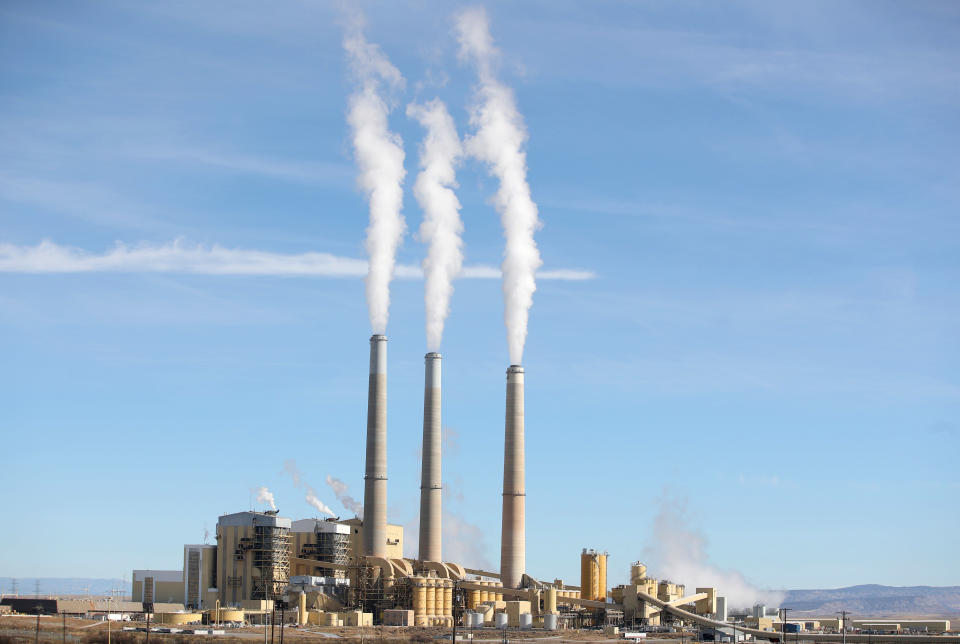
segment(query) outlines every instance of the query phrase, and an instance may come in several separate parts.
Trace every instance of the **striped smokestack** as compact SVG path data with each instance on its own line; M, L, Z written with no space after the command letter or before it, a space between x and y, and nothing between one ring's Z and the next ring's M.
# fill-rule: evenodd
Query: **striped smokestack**
M503 504L501 550L501 580L505 588L519 588L525 569L525 476L524 453L524 371L521 365L511 365L507 371L504 463Z
M370 365L368 399L363 529L363 555L386 557L386 505L387 483L386 455L387 369L387 337L377 334L370 337Z
M425 355L425 378L422 459L422 471L419 540L419 560L442 562L441 528L442 520L441 432L441 354L432 352Z

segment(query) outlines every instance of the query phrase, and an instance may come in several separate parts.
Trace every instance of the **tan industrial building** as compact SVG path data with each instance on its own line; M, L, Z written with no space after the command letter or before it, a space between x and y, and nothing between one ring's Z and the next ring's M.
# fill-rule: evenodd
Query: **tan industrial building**
M134 570L132 576L131 601L149 604L158 603L183 603L184 591L183 570Z

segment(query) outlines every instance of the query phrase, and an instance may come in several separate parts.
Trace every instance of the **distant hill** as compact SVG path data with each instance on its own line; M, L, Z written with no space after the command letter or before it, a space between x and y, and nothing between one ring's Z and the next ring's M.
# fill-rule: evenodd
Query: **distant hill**
M858 617L899 617L920 616L956 618L960 617L960 586L940 587L921 586L907 587L895 587L871 584L836 589L800 590L788 590L782 605L810 615L831 615L842 610L850 611L854 620Z
M16 593L22 596L33 596L36 592L38 580L40 596L51 595L108 595L115 589L119 589L125 595L130 595L130 582L122 579L88 578L16 578ZM9 594L14 592L14 578L8 577L0 577L0 593Z

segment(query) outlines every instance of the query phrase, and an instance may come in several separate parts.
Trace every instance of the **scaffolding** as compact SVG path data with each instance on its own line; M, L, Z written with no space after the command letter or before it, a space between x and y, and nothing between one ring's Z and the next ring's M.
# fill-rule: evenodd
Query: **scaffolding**
M349 562L349 535L335 532L323 532L318 529L314 534L316 541L303 544L300 549L299 558L308 559L346 566ZM344 569L336 569L329 575L340 578L345 576Z
M251 550L253 557L252 565L254 571L260 574L254 574L251 600L275 600L280 598L288 582L290 565L289 556L291 538L289 528L256 525L254 529L254 538L243 538L238 546L238 558L242 558L246 551Z

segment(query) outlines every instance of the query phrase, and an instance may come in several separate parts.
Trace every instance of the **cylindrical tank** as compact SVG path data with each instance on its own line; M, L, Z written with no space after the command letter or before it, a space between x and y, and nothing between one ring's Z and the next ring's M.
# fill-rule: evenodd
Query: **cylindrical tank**
M502 629L506 629L508 624L508 615L502 612L495 614L495 624L496 628Z
M608 554L604 552L597 554L599 570L599 592L597 598L600 601L606 601L607 593L607 562Z
M553 631L557 630L558 622L558 615L554 613L549 613L544 615L544 626L545 630Z
M477 591L470 589L468 589L465 594L466 609L471 610L475 609L477 602Z
M337 626L339 621L339 617L337 613L330 612L328 613L323 613L321 617L323 625L332 626Z
M445 581L443 589L443 614L452 617L453 613L453 584L452 580L443 580Z
M243 622L245 619L244 609L239 609L221 608L219 611L219 622Z
M490 593L489 590L480 591L480 599L481 603L491 601ZM491 582L484 581L479 582L484 586L490 586Z
M523 613L519 615L519 624L521 629L528 629L532 628L532 614L528 613Z
M494 597L496 601L503 601L503 597L502 593L497 592ZM503 583L498 581L494 582L494 584L495 588L503 588Z
M436 580L429 578L424 579L425 593L425 614L429 616L434 616L437 614L436 605Z
M423 580L419 577L410 577L409 582L411 586L411 591L413 603L413 607L415 618L426 614L425 610L426 596Z
M607 574L607 553L593 550L583 549L581 556L581 589L578 597L598 601L606 601L607 584L606 580Z
M558 592L555 588L551 587L544 592L544 612L548 614L555 613L557 612L557 596Z
M639 581L646 577L646 571L647 569L645 565L638 561L631 564L630 575L631 584L638 585L642 582Z

